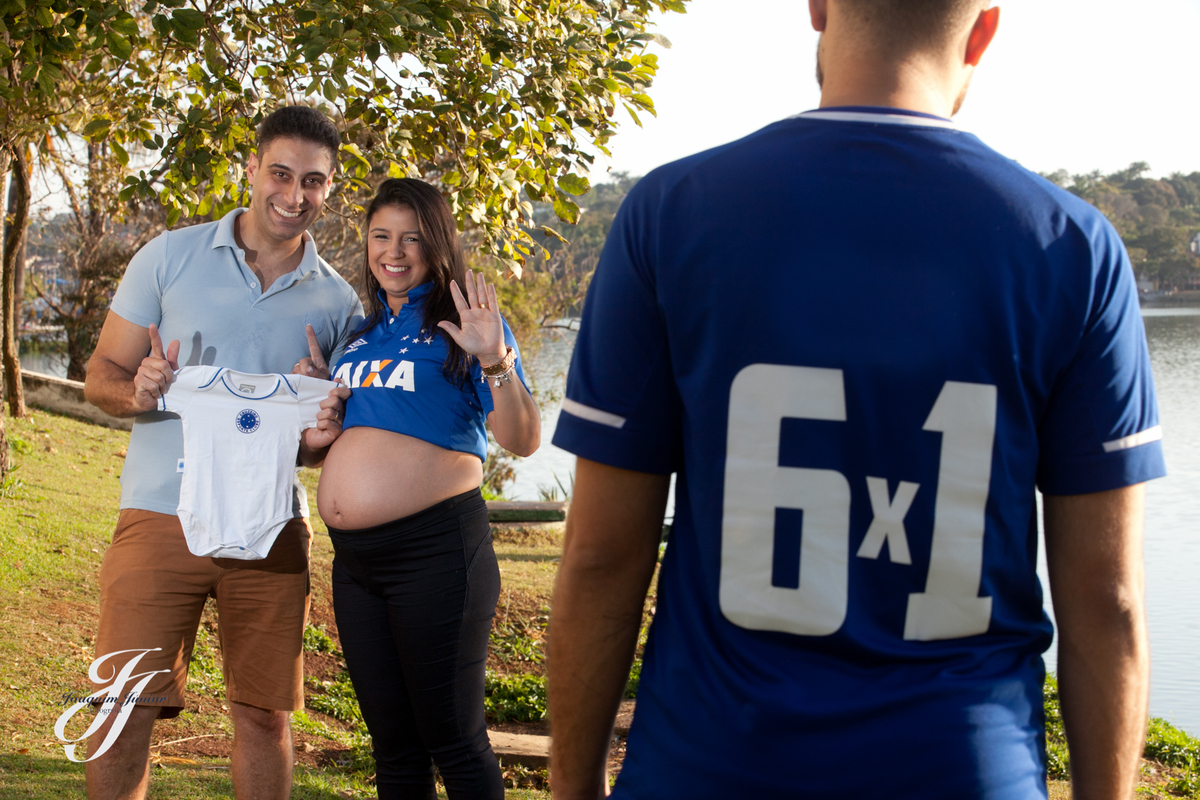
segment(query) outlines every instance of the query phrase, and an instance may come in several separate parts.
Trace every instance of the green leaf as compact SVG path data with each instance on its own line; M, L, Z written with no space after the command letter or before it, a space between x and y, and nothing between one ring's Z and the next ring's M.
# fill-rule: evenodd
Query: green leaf
M44 96L50 96L55 95L57 87L52 77L44 70L38 76L38 86Z
M168 229L174 227L178 222L182 215L181 209L177 208L172 208L168 213L166 223Z
M137 35L139 31L137 23L134 17L127 12L123 12L118 17L110 23L111 28L116 31L127 36L133 36Z
M296 9L295 16L296 21L302 24L306 24L312 22L317 19L318 15L315 11L307 8Z
M569 198L560 196L555 201L553 205L557 217L567 223L573 225L577 224L580 216L580 210L577 204Z
M560 188L572 195L579 196L585 195L590 188L590 183L588 179L574 174L575 173L568 173L558 179L557 184Z
M207 38L204 43L204 57L206 65L211 73L215 75L221 72L222 61L220 58L215 41L211 38Z
M127 61L131 56L133 52L133 48L130 42L126 37L114 32L110 32L107 36L106 39L110 53L120 61Z
M315 62L326 52L327 46L327 41L319 36L308 42L303 49L304 59L309 62Z
M111 124L109 119L102 117L93 118L81 131L82 136L90 139L100 132L107 134Z
M109 145L114 153L118 162L123 166L128 165L129 157L127 152L117 141L110 141Z
M180 8L172 12L172 19L185 29L195 31L202 30L206 24L205 14L197 10L189 8Z
M452 171L445 174L442 178L443 183L452 186L456 186L460 184L462 179L462 174L456 171Z
M545 235L551 238L553 238L564 244L570 244L570 242L562 235L554 229L548 226L541 226L539 230Z

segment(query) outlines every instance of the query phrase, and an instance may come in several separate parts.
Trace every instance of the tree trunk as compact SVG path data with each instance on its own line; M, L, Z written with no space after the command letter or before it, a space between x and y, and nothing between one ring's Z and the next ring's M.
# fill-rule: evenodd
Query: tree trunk
M25 287L26 255L28 233L26 227L26 233L20 240L14 264L14 305L12 317L14 328L20 332L23 318L23 303ZM16 203L16 186L14 182L9 189L8 208L13 208ZM26 167L26 175L31 177L32 164L27 162ZM19 349L19 333L18 335L18 351Z
M3 414L0 412L0 485L8 470L9 462L9 449ZM0 148L0 178L7 177L11 153L6 149ZM4 306L0 302L0 326L7 325L7 317ZM4 351L0 348L0 368L5 363ZM0 180L0 186L4 185Z
M12 221L5 233L4 242L0 294L0 304L3 323L0 327L0 347L3 351L3 372L5 392L7 396L10 416L23 418L26 414L21 379L15 313L16 304L14 294L15 286L16 260L22 249L29 217L31 198L30 177L24 143L19 143L12 148L11 182L8 211Z

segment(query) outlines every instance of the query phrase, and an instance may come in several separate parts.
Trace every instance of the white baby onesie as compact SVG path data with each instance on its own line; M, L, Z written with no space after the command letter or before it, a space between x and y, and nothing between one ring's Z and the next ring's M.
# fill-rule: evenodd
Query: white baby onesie
M255 559L265 558L282 527L293 518L292 489L301 432L316 425L319 405L336 383L305 376L245 373L213 366L191 366L180 369L158 404L160 410L178 413L182 418L184 449L182 484L178 512L190 551L198 556Z

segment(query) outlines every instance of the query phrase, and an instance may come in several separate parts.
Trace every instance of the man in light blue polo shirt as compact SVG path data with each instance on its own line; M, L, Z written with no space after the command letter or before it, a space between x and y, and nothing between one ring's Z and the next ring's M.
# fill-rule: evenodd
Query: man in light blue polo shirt
M183 708L188 663L204 603L209 594L217 600L224 672L234 726L233 780L238 797L288 797L291 779L290 711L303 707L302 633L308 606L308 504L298 480L293 489L294 520L283 529L265 560L245 561L197 557L188 551L177 515L183 458L182 422L178 416L154 410L177 368L188 365L215 365L251 373L291 372L296 365L320 369L337 358L363 317L356 292L319 256L307 229L319 214L331 184L340 138L334 123L315 109L295 106L278 109L260 124L258 148L246 170L253 194L249 208L235 210L218 221L163 233L135 254L115 295L87 374L85 389L88 400L114 416L135 418L122 479L121 516L101 569L101 620L95 655L133 651L105 662L104 674L147 649L135 668L140 673L163 670L143 689L114 746L86 766L90 798L144 797L148 780L148 751L154 719L173 717ZM304 432L299 461L315 467L340 431L342 403L349 390L340 389L324 402L317 427ZM91 738L91 754L107 736L107 724ZM239 471L238 463L216 467Z

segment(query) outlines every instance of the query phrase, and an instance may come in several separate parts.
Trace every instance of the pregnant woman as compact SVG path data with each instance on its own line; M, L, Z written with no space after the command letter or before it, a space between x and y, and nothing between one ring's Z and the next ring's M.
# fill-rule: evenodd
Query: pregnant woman
M485 420L500 446L526 457L540 444L540 413L527 388L515 339L497 308L495 287L464 269L455 222L446 201L431 185L410 178L384 181L367 210L364 279L368 294L367 319L333 372L352 389L342 433L325 458L317 501L334 545L333 600L343 653L374 745L379 799L435 798L433 766L437 766L451 800L503 798L503 781L488 740L484 716L484 675L487 647L500 581L480 486L487 442Z

